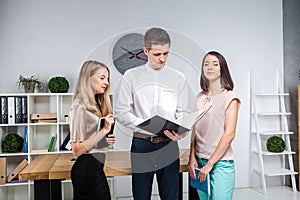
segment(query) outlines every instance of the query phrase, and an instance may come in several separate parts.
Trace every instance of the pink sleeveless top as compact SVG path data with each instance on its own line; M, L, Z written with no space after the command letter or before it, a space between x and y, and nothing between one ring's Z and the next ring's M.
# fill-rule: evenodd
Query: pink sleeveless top
M212 154L216 148L221 138L224 133L225 112L233 98L238 100L238 107L240 107L240 101L235 91L229 91L225 89L224 91L209 98L207 98L204 92L200 92L196 97L197 103L197 109L205 108L212 105L211 109L206 113L204 117L195 124L194 129L195 134L196 138L196 155L201 158L209 159ZM234 160L234 155L231 145L227 151L221 159L222 160Z

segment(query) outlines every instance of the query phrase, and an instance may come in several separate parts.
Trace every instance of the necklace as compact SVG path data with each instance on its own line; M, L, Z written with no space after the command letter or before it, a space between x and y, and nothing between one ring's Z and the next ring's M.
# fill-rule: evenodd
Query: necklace
M211 90L207 91L205 95L206 96L204 102L205 100L205 104L206 103L210 102L212 97L223 92L225 89L222 85L219 89L212 93Z

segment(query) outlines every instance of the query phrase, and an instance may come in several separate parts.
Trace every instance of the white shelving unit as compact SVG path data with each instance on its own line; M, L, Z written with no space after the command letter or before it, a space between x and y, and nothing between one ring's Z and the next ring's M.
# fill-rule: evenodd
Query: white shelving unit
M268 178L279 177L281 184L286 186L286 177L289 175L293 191L296 192L296 186L295 175L299 173L294 171L294 166L292 156L296 153L291 150L290 137L293 132L289 132L287 119L292 113L286 111L285 104L285 98L290 95L287 93L283 93L282 85L280 85L278 79L277 84L278 88L277 91L269 93L254 93L252 87L251 90L251 122L252 142L251 146L252 154L256 154L257 165L253 165L252 170L259 174L263 193L267 193ZM285 141L286 149L280 153L273 153L268 151L266 147L266 140L273 135L279 136Z
M7 161L7 175L26 157L29 163L33 160L36 155L45 154L70 153L67 151L59 151L59 147L69 132L69 124L64 115L68 115L72 97L71 93L15 93L7 94L0 94L0 96L18 97L23 96L27 97L27 103L28 119L27 123L4 124L0 124L0 141L2 141L5 136L10 133L16 133L22 137L24 137L24 129L27 125L28 131L28 153L3 153L0 146L0 157L5 157ZM17 182L0 185L0 199L24 199L27 195L27 199L33 199L33 180L28 182ZM37 123L30 120L30 114L36 113L57 113L57 123ZM49 145L50 138L55 135L57 133L57 141L53 152L45 152ZM63 184L70 184L70 181L67 181Z

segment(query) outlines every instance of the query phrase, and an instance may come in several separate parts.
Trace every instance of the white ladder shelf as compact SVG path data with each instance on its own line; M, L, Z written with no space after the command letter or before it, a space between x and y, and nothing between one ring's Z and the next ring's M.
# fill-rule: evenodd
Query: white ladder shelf
M292 186L292 190L295 192L297 191L296 186L295 175L298 174L294 169L293 161L292 156L296 153L291 150L290 137L293 132L288 131L288 126L287 117L291 115L291 113L286 111L285 107L284 98L290 94L286 93L281 93L279 86L277 93L261 94L254 94L251 88L251 92L252 116L251 115L252 123L253 127L251 131L254 137L254 145L252 145L252 152L257 155L259 166L253 170L260 175L262 189L265 194L267 193L267 177L281 176L285 185L285 176L290 176ZM285 151L278 153L273 153L268 151L265 144L266 139L274 135L276 135L282 138L285 142L286 147ZM276 166L267 166L266 159L268 157L275 157L275 156L279 157L280 163L276 163ZM267 111L261 111L268 107L272 109ZM273 102L275 106L269 104L264 102ZM259 103L263 102L259 109L257 103ZM286 161L289 164L286 167ZM268 117L269 121L267 119Z

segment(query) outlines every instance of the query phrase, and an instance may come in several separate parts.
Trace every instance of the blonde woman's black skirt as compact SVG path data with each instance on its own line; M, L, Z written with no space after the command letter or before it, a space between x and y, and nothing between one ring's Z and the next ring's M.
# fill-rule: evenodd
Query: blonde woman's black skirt
M96 153L94 154L84 154L78 157L72 168L71 173L71 177L73 188L73 196L74 200L110 200L111 198L109 187L106 176L103 170L105 159L105 154L101 153Z

